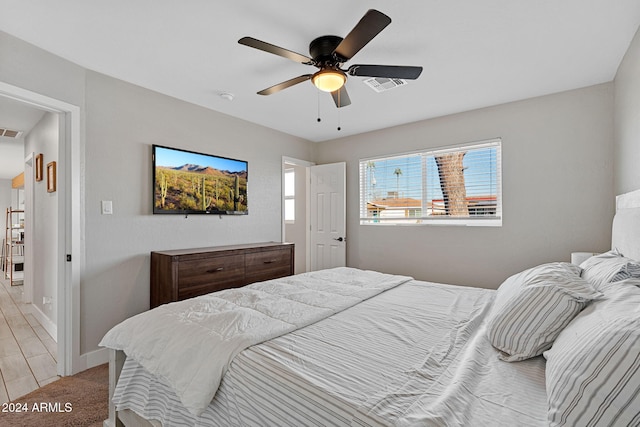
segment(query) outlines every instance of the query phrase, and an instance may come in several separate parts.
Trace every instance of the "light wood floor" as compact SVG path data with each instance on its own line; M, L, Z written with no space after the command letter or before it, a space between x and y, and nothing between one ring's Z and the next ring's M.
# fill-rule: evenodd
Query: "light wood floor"
M0 277L0 403L14 400L42 386L58 379L56 367L56 360L57 344L31 313L32 305L22 303L22 286L10 286L3 273Z

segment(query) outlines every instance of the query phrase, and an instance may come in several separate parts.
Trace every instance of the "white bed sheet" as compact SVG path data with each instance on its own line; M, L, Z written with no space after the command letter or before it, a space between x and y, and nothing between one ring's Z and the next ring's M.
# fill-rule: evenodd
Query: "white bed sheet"
M118 409L130 409L146 418L159 420L166 426L289 426L324 425L336 426L417 425L440 426L546 426L547 405L544 378L545 361L542 357L515 363L501 362L486 338L483 319L492 302L494 291L415 281L410 281L317 323L249 348L236 356L224 378L215 398L200 417L194 416L182 406L167 384L151 375L130 358L126 361L114 397Z

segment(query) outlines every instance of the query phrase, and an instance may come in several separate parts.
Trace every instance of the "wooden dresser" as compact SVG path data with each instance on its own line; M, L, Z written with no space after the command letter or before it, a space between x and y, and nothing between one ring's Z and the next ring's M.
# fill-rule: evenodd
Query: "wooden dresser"
M294 243L263 243L223 246L204 248L151 252L150 291L150 307L153 308L162 304L181 300L229 288L239 287L255 282L292 275L294 271Z

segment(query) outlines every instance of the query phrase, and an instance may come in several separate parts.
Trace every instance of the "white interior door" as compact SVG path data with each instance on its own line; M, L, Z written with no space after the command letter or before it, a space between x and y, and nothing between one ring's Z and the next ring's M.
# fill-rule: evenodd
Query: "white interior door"
M346 163L338 163L312 166L309 168L310 176L310 270L318 270L346 265L346 216L345 212L346 190L345 174L346 170Z

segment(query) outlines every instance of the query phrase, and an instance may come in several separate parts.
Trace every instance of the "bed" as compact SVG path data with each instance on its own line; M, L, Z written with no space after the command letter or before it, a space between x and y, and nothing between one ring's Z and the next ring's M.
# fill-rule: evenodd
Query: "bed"
M558 262L538 266L508 278L497 291L419 281L408 277L344 268L309 273L254 284L240 290L224 291L156 308L121 323L107 334L100 345L110 348L110 405L105 427L120 425L133 426L457 426L640 425L640 266L640 190L617 197L611 251L592 257L579 266Z

